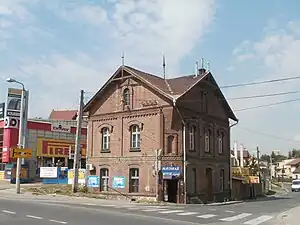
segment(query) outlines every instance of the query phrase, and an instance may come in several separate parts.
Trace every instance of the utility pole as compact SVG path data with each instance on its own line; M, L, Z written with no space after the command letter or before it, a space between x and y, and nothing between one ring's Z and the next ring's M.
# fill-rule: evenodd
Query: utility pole
M76 193L78 189L78 185L79 163L80 154L81 142L81 131L83 116L83 106L84 96L84 92L85 91L81 90L80 98L80 102L77 120L76 140L75 144L74 163L73 167L74 173L74 178L72 187L73 193Z
M258 171L259 179L259 183L263 183L261 182L261 178L260 163L260 153L258 145L257 148L257 157Z
M156 156L155 164L155 168L156 172L155 170L156 180L156 200L158 203L159 199L159 173L161 165L160 160L161 151L162 151L161 149L157 149L156 151L155 149L155 158Z
M273 164L272 159L272 155L271 153L270 160L270 178L271 176L270 181L270 189L272 189L272 184L273 176L272 178L273 172Z

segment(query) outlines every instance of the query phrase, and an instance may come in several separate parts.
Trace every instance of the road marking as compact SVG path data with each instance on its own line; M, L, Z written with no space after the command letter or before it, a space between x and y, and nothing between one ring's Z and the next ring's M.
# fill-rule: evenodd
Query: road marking
M224 212L230 213L234 213L235 211L228 210Z
M12 214L16 214L16 212L14 212L6 210L2 210L3 213Z
M36 219L42 219L44 218L36 216L30 215L26 215L26 217Z
M194 215L199 213L197 212L186 212L182 213L178 213L177 215L183 216L190 215Z
M131 207L126 209L130 210L139 210L141 208L135 207Z
M216 211L216 209L207 209L211 211Z
M102 205L102 207L116 207L118 205ZM96 205L95 203L94 205Z
M265 216L261 216L252 220L250 220L244 223L246 225L258 225L271 219L272 218L274 217L270 216L264 215Z
M163 211L157 213L166 214L174 213L185 212L183 210L169 210L167 211Z
M211 218L216 216L218 215L210 214L205 214L203 215L198 216L196 217L206 219Z
M49 221L51 222L63 224L67 224L67 222L63 221L54 220L50 219Z
M96 206L96 204L90 203L84 203L81 205L92 206ZM105 206L107 205L103 205L101 206Z
M221 219L219 220L224 221L230 222L233 221L240 219L242 219L251 215L253 214L247 213L241 213L241 214L234 216Z
M148 212L160 211L167 210L162 208L161 208L158 208L154 209L146 209L141 211Z

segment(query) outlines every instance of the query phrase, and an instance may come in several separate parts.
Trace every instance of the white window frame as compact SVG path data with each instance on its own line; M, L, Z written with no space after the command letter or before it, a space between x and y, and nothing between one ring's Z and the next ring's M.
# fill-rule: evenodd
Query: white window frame
M191 125L189 128L189 150L195 150L195 145L196 131L196 127L195 125Z
M131 148L136 149L140 149L140 127L137 125L132 125L131 128Z
M210 144L211 146L211 131L210 129L206 129L205 132L205 152L209 153L211 149L209 148L211 148Z
M102 130L102 150L109 150L110 148L110 133L109 128L105 127Z
M103 168L101 169L100 170L100 191L108 191L109 174L109 169L107 168ZM104 171L104 174L102 174L102 171Z
M219 133L218 142L218 150L219 154L223 154L224 150L224 133L222 132Z
M140 182L138 181L140 180L139 175L139 168L130 168L129 171L129 192L132 193L138 193L139 191ZM137 181L138 184L133 185L133 181ZM135 189L132 187L137 187L137 191L132 190ZM133 170L133 174L132 172Z

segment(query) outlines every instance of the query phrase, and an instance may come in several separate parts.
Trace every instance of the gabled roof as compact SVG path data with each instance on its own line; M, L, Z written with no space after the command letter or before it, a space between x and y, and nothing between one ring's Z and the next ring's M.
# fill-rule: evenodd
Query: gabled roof
M300 164L300 158L296 158L298 159L295 159L287 164L288 165L294 166L298 164Z
M77 116L77 110L52 110L52 111L49 117L50 120L76 120Z
M212 76L210 72L206 72L198 76L192 75L183 76L169 79L164 79L161 77L139 70L129 66L120 66L118 69L111 77L102 87L90 100L84 107L84 111L87 111L96 99L100 94L112 81L121 71L122 69L150 87L157 91L171 101L176 100L183 96L185 94L198 83L202 80L209 75ZM234 114L226 100L222 102L225 103L225 107L229 108L229 117L234 120L238 120L237 119ZM223 94L220 92L222 97L224 98Z

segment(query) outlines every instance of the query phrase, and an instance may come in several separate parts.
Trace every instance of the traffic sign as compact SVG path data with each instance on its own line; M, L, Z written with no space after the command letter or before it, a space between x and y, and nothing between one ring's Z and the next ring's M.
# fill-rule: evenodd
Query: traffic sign
M32 149L24 149L16 148L12 148L11 154L12 152L12 158L32 158Z

